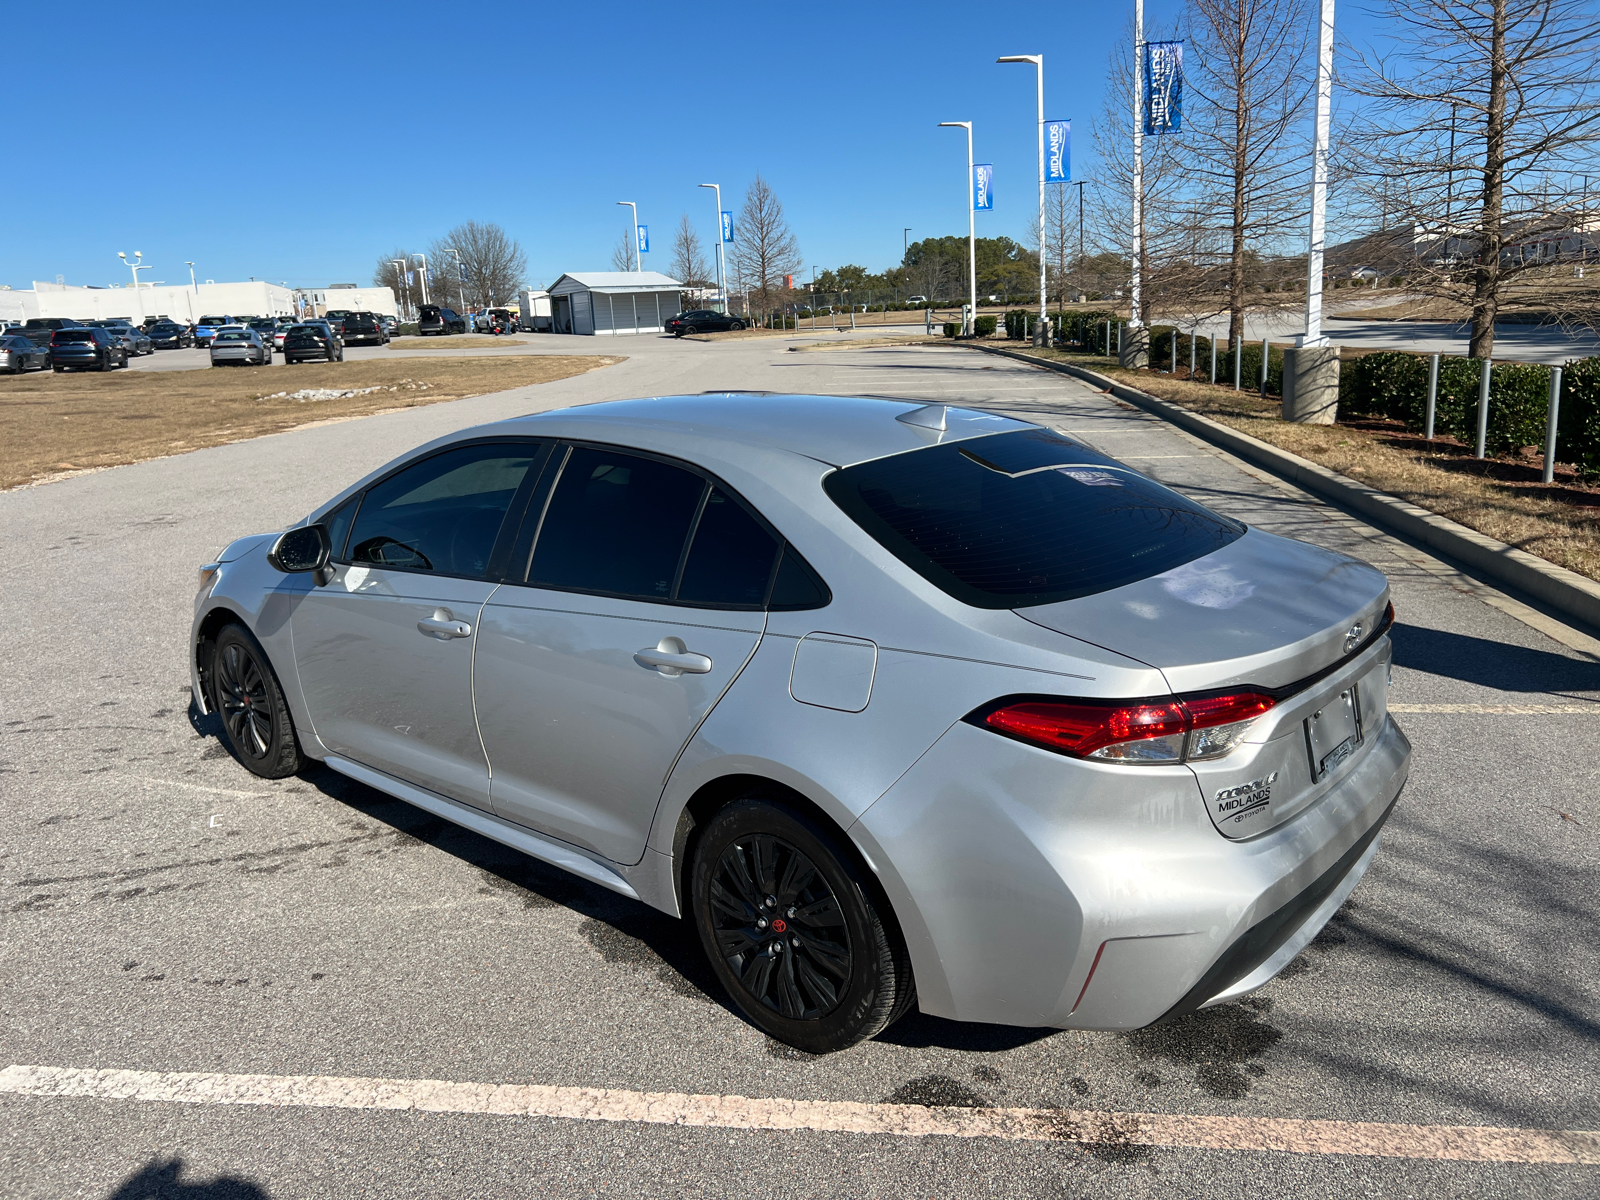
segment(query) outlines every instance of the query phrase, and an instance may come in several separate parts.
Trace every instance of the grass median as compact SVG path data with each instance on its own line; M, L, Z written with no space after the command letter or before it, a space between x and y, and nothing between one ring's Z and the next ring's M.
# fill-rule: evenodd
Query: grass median
M468 334L443 336L405 336L393 339L386 345L389 350L436 350L471 351L529 344L526 340L503 335L499 336L483 334Z
M571 377L623 360L615 356L515 356L480 358L365 360L297 365L291 368L204 368L195 370L56 374L46 372L0 379L0 488L14 487L69 472L125 464L280 432L308 424L442 402Z
M1169 401L1587 577L1600 581L1600 483L1583 478L1571 466L1558 466L1555 483L1542 483L1542 454L1535 448L1483 460L1472 458L1472 448L1448 438L1426 439L1397 422L1378 419L1343 420L1332 426L1303 425L1282 421L1279 399L1148 370L1122 370L1113 359L1056 350L1030 350L1014 346L1020 353L1083 365L1128 386Z

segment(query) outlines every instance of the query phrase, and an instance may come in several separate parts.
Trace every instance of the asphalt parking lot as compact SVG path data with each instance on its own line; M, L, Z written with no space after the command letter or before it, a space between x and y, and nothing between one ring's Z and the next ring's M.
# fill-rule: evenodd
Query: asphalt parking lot
M1600 642L1067 377L951 346L789 353L782 338L701 344L640 337L580 347L633 356L615 367L538 387L341 422L0 494L4 561L0 772L8 815L0 839L0 1194L19 1197L586 1196L1595 1196L1600 1170L1600 1118L1600 840ZM1364 557L1390 575L1397 609L1393 707L1416 748L1413 771L1372 869L1330 927L1283 975L1248 1000L1126 1036L969 1025L912 1015L871 1043L814 1059L768 1041L729 1010L704 964L692 929L321 769L272 784L245 773L189 708L185 646L195 569L234 536L282 527L355 477L432 436L501 416L611 398L739 388L895 395L986 407L1063 429L1239 519ZM1089 1114L1152 1114L1144 1141ZM202 1087L174 1073L217 1074Z

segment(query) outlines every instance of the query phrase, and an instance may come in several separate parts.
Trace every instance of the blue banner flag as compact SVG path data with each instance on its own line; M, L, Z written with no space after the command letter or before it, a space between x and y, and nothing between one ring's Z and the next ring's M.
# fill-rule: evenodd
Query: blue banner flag
M734 239L733 232L733 213L725 210L720 212L721 228L721 240L725 243L732 243Z
M641 224L636 227L638 239L638 248L641 253L649 253L648 226Z
M415 274L413 270L408 269L405 274L405 281L407 286L415 286Z
M464 284L469 282L467 269L464 263L458 263L458 274L460 282Z
M1145 43L1144 132L1148 135L1157 135L1181 131L1182 103L1182 41L1168 42L1149 42Z
M992 181L993 177L993 164L974 164L973 169L973 209L978 210L992 210L993 206Z
M1047 121L1045 125L1046 183L1064 183L1070 181L1070 143L1071 121Z

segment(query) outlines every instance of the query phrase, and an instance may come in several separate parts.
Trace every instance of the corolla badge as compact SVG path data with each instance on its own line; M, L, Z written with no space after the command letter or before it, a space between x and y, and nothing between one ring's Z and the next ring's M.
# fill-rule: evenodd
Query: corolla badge
M1343 644L1343 652L1347 654L1354 650L1360 644L1365 625L1361 622L1357 622L1350 627L1345 637Z

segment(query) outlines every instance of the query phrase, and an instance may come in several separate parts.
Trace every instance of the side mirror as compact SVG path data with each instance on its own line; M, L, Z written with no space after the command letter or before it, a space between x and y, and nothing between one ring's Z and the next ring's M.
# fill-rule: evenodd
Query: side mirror
M288 530L281 534L266 555L269 564L281 572L288 573L316 572L320 584L331 553L331 542L326 527L318 523Z

